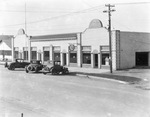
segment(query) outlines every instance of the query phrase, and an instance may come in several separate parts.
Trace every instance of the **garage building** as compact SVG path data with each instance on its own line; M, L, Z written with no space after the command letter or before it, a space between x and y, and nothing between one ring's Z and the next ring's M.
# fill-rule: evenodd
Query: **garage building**
M62 34L46 35L30 36L26 35L23 29L20 29L15 37L16 38L12 38L12 61L16 58L22 58L28 61L30 61L33 59L41 60L44 64L50 64L52 60L61 61L61 65L71 66L76 67L87 67L101 69L105 68L109 68L109 33L107 29L108 28L103 27L102 23L99 19L95 19L90 22L89 27L82 32ZM150 66L150 33L134 32L130 32L117 30L113 30L112 33L112 66L114 70L130 68L137 66Z

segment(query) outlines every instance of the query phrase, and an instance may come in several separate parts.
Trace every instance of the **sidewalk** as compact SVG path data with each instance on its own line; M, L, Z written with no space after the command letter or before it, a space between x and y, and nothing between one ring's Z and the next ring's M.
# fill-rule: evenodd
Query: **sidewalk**
M136 87L148 90L150 90L150 69L143 69L145 68L139 69L141 68L131 69L121 70L113 71L113 74L112 72L111 74L109 69L101 69L85 68L69 67L68 68L71 74L72 73L73 73L80 76L87 76L85 77L100 79L100 78L108 80L112 80L124 83L125 84L130 84L135 86Z

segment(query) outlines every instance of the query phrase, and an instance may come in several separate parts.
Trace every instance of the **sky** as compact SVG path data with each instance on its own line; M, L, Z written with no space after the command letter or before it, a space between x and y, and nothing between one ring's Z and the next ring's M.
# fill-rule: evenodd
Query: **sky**
M98 19L102 22L104 27L108 28L108 14L102 11L109 9L104 4L111 4L115 6L111 8L117 10L111 13L111 24L112 30L130 31L139 32L150 32L150 4L149 0L0 0L0 35L17 35L18 30L22 28L26 30L26 34L31 36L38 35L60 34L65 33L84 32L89 26L90 22L94 19Z

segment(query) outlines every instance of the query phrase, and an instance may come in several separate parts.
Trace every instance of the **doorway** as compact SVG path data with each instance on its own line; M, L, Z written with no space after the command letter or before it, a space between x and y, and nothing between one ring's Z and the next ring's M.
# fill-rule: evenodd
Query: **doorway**
M66 64L66 53L63 53L63 62L65 66Z
M98 68L98 54L94 54L94 58L95 64L94 66L96 67L94 68Z
M148 52L136 52L136 66L148 66Z

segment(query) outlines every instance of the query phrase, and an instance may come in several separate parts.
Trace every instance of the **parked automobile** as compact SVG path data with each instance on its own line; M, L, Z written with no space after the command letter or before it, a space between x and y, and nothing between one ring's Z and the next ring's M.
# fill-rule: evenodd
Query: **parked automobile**
M29 62L25 62L24 59L16 59L15 62L13 62L7 63L6 61L5 66L6 67L10 70L15 70L15 68L25 68L25 66L31 64Z
M58 74L62 73L60 74L69 74L69 72L68 68L65 67L60 65L60 61L53 61L53 63L52 67L45 66L42 71L44 75L45 74L46 76L47 73L51 73L53 75Z
M41 62L41 60L32 60L30 64L25 67L26 74L27 73L30 71L34 72L38 72L43 69L44 66Z

